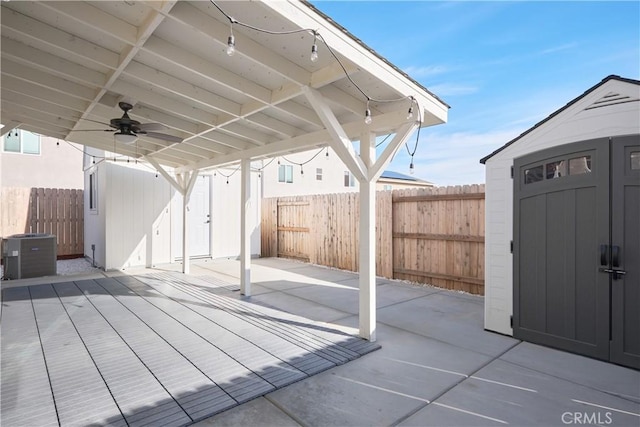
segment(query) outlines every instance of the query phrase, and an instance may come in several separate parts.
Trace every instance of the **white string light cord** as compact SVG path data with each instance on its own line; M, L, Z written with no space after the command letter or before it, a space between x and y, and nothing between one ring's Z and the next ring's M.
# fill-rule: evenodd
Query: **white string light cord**
M372 123L372 117L370 107L370 102L383 103L387 103L398 102L404 100L410 100L410 105L407 114L408 119L412 118L414 113L414 105L419 107L418 102L413 96L406 96L390 99L379 99L370 97L351 77L347 71L344 65L333 50L318 31L310 28L285 31L274 31L254 26L237 20L225 12L214 0L210 0L211 4L230 21L230 34L228 38L227 48L226 52L230 57L236 52L235 39L233 33L233 26L234 24L260 32L273 35L288 35L300 33L309 33L314 36L314 40L311 50L310 60L315 63L318 58L318 53L317 40L320 40L340 66L346 77L363 96L366 100L366 107L364 120L366 124ZM410 172L413 173L413 159L419 143L419 135L422 124L421 118L419 115L419 126L413 150L410 150L407 143L404 144L411 159L410 168Z

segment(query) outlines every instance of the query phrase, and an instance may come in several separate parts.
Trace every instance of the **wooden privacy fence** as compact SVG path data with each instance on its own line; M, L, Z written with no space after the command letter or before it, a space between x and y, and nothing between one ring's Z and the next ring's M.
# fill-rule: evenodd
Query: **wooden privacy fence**
M84 252L84 205L83 190L69 189L35 188L23 188L7 187L1 189L0 194L1 209L0 216L0 235L5 238L14 234L31 233L42 233L53 234L57 236L57 257L67 257L82 256Z
M376 271L379 276L406 280L479 294L484 294L484 184L377 192L376 203ZM316 264L354 271L358 270L359 234L358 230L359 204L358 193L271 198L262 200L261 253L263 257L274 256L293 258Z

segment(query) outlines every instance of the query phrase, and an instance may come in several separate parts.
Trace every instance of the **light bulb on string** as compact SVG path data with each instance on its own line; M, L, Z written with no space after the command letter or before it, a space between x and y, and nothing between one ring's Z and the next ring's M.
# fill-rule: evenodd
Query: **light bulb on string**
M409 97L411 103L407 113L407 120L412 119L414 115L414 111L413 107L414 107L415 98L412 96Z
M311 50L310 61L314 63L317 62L318 58L318 54L317 37L318 34L317 31L313 31L314 39L313 44Z
M413 106L410 106L410 107L407 114L407 118L408 120L412 119L414 114L413 111Z
M233 56L235 52L235 38L233 34L233 23L236 22L233 18L229 17L230 23L230 34L228 38L228 41L226 50L226 54L229 56Z
M304 175L303 167L304 166L300 165L301 169L301 175Z
M369 98L367 101L367 106L365 112L365 117L364 121L367 125L371 124L372 120L371 111L369 107Z
M329 152L328 147L327 147L325 156L328 161L329 158Z
M412 176L414 173L414 164L412 159L409 167L409 172Z
M233 56L235 53L235 37L232 35L231 34L228 38L228 42L226 50L226 54L229 56Z

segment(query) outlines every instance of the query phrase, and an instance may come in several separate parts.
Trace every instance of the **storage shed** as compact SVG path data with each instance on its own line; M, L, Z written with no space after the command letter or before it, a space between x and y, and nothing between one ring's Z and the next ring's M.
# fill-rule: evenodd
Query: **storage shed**
M516 138L481 160L486 167L485 329L522 339L637 368L640 366L640 212L640 81L612 75L606 78Z

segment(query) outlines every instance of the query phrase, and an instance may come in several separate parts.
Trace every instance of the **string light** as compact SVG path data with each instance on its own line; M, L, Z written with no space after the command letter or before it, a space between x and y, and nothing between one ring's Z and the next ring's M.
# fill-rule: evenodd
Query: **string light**
M230 34L228 38L228 41L226 50L226 54L229 56L233 56L235 53L235 38L233 34L233 25L235 21L232 17L229 17L230 25Z
M409 171L412 176L414 173L414 167L413 158L412 156L411 161L409 168Z
M410 106L408 110L407 116L407 120L409 120L413 118L414 112L413 108L414 102L416 102L414 97L412 96L410 96L410 102L411 100Z
M310 60L315 63L318 59L318 53L317 40L322 41L331 55L342 69L346 78L366 99L366 106L364 122L368 125L372 123L372 114L370 108L370 100L379 103L390 103L410 99L410 105L405 119L410 120L414 117L414 106L419 109L419 105L414 96L404 96L392 99L379 99L371 98L353 79L338 56L317 30L307 28L303 29L284 31L273 31L253 26L236 20L226 13L214 0L210 0L210 3L229 20L231 28L231 33L228 39L227 55L231 56L235 51L235 40L233 36L233 23L257 31L269 34L277 35L294 34L304 32L311 33L314 37L313 43L311 50ZM413 157L417 150L419 140L420 130L422 126L422 118L419 114L419 123L417 131L416 139L413 151L409 149L408 143L404 144L411 157L410 172L413 173ZM328 150L326 155L328 158ZM277 163L280 164L280 159Z
M318 47L316 41L317 43L317 32L314 31L314 41L311 50L310 61L314 63L317 62L318 58Z
M369 98L367 101L367 106L365 112L365 116L364 123L368 125L371 124L372 120L371 111L369 107Z
M304 175L303 165L301 163L300 167L301 171L301 175Z
M327 146L325 157L328 161L329 159L329 149Z

